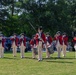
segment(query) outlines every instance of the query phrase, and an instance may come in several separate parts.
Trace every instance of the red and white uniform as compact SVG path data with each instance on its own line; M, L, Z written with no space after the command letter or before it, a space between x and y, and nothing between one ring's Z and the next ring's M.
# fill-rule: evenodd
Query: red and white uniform
M3 58L4 56L4 47L6 39L2 36L0 36L0 58Z
M50 36L46 37L46 46L49 47L51 46L52 42L52 38L53 37Z
M19 40L16 36L15 38L11 38L12 44L12 48L14 46L18 46Z
M63 45L62 36L60 35L61 36L57 36L53 39L56 40L56 45Z
M17 48L19 41L18 37L13 37L11 38L13 51L13 56L15 57L17 53Z
M46 58L50 58L50 52L49 54L48 48L52 46L52 37L51 36L47 36L46 39Z
M36 40L35 39L31 39L30 43L32 51L32 58L36 58L36 55L34 49L37 49Z
M21 45L26 46L26 38L24 37L25 38L20 38L20 47Z
M65 35L63 35L62 38L63 43L62 48L64 58L66 55L66 51L68 43L68 37Z
M21 58L24 58L24 55L26 47L26 38L24 37L22 38L20 38L20 46Z
M56 46L58 53L58 58L60 58L61 51L63 43L62 38L62 36L61 35L57 36L53 39L56 40Z
M76 37L74 37L72 41L75 45L76 43Z
M63 45L66 45L67 47L68 43L68 36L62 36Z
M43 43L46 43L46 38L43 32L39 32L41 33L37 33L35 37L36 37L36 43L38 47L38 61L42 60L42 49Z
M2 47L4 47L6 39L4 38L2 38Z
M5 47L4 46L6 39L2 37L0 37L0 41L1 47Z
M41 33L37 33L35 37L36 37L36 43L38 46L39 42L40 41L44 43L46 42L46 38L43 32Z
M74 43L74 47L76 51L76 37L74 37L72 41Z
M37 48L36 40L35 39L31 39L30 44L32 49L33 48Z

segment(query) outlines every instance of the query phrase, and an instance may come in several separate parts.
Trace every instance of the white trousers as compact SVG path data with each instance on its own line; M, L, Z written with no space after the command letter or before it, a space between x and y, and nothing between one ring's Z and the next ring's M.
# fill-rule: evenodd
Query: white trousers
M56 46L58 54L58 58L60 58L62 48L62 44L61 46L60 44Z
M49 54L47 47L46 49L46 58L50 58L50 52Z
M63 56L65 57L66 56L66 52L67 46L63 44L62 47Z
M13 50L13 56L15 57L17 53L17 46L15 45L15 41L12 46Z
M25 47L23 43L22 43L20 47L20 54L21 58L24 58L24 55L26 47Z
M0 46L0 58L3 58L4 56L4 46L3 48L1 43Z
M32 48L32 58L36 58L36 54L34 52L34 48Z
M42 41L39 41L38 48L38 60L42 60Z

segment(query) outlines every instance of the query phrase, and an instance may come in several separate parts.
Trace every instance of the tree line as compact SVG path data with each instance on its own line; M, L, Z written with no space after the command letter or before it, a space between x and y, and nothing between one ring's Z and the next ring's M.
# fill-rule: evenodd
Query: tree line
M38 26L43 26L44 32L50 32L51 36L54 36L57 31L66 32L67 32L68 36L70 37L72 36L72 32L76 30L76 24L75 26L76 22L76 0L0 0L0 31L2 31L4 35L9 36L13 34L14 32L18 34L20 34L22 32L26 33L27 36L32 37L30 36L36 33L35 28L36 30Z

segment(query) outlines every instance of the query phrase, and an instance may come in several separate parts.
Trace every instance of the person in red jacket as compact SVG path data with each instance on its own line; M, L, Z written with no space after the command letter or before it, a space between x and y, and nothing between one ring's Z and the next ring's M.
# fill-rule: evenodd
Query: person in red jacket
M54 40L56 40L56 47L58 54L58 58L60 58L61 51L63 43L62 40L62 36L60 31L58 31L55 36Z
M42 52L43 48L42 50L43 43L47 42L46 41L46 38L43 32L42 26L41 26L39 27L38 28L38 32L35 37L36 37L36 43L38 47L38 61L41 61L42 59Z
M33 59L37 57L36 56L38 52L37 53L37 48L35 36L34 34L30 42L31 47L32 51L32 57Z
M51 50L52 46L52 38L49 34L49 32L47 32L46 35L46 58L50 58L50 54L52 54L52 48Z
M65 58L66 54L66 51L68 43L68 37L65 32L64 32L62 36L63 45L62 46L63 55Z
M74 48L76 51L76 33L72 41L74 44Z
M16 34L17 33L14 33L12 38L11 38L13 51L13 56L16 57L18 44L19 42L19 40Z
M26 39L24 33L22 33L20 39L20 46L21 58L24 58L24 55L26 47Z
M4 35L0 33L0 58L3 58L4 56L4 45L6 40L5 39L3 36Z

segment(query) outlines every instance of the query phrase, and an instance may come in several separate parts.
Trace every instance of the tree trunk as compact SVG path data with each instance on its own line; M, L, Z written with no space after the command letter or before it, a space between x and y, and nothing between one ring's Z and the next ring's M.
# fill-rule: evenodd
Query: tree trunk
M14 14L14 0L12 0L12 11L11 9L12 13L12 17Z

